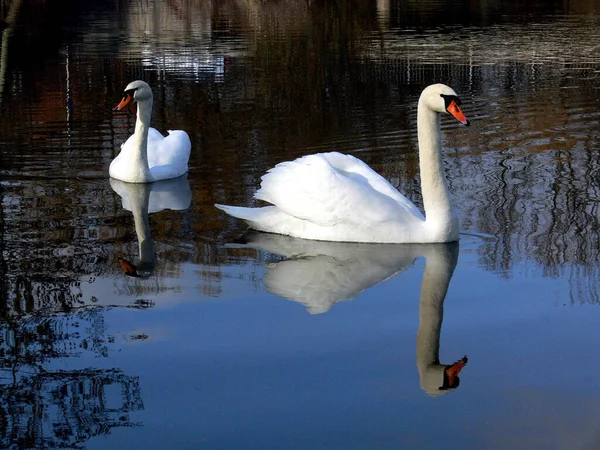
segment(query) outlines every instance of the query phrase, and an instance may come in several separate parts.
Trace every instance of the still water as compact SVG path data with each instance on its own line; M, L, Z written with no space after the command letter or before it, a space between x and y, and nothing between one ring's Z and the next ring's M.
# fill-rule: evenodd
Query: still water
M107 448L314 449L419 448L505 449L510 448L584 449L600 447L599 359L594 348L600 337L600 209L600 6L594 1L507 2L454 0L329 2L187 1L70 1L0 0L2 43L0 57L0 368L0 441L3 448ZM338 150L359 156L421 207L416 139L416 102L423 87L441 81L456 89L472 127L443 120L444 163L463 232L459 245L355 245L311 242L246 232L246 225L215 210L213 203L249 205L263 173L276 163L310 153ZM113 111L125 86L134 79L146 79L154 89L153 125L160 130L185 129L193 140L189 172L184 178L136 187L108 179L108 166L134 128L134 113ZM440 390L442 368L467 355L458 388ZM137 265L136 277L125 274L121 259Z

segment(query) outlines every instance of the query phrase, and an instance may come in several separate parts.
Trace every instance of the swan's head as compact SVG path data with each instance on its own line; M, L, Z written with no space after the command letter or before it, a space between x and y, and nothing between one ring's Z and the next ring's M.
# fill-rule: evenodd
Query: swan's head
M421 95L420 101L424 102L428 107L434 111L441 113L449 113L466 126L469 126L470 122L465 116L460 107L461 103L461 100L453 89L443 84L433 84L424 89Z
M122 110L126 106L133 102L141 102L152 99L152 91L149 85L145 82L140 80L136 80L128 84L124 91L123 97L121 101L115 108L115 110Z

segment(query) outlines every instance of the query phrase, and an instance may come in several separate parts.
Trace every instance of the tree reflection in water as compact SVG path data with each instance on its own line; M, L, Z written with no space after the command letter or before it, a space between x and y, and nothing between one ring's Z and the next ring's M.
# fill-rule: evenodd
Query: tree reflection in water
M58 359L77 357L87 352L97 356L106 356L112 338L105 333L104 318L104 308L94 308L50 316L4 317L0 324L0 447L5 448L81 448L81 444L93 436L109 433L113 427L129 427L141 425L130 420L129 412L144 409L139 388L139 377L125 374L120 369L97 369L87 368L62 371L47 368Z
M77 245L87 242L88 248L94 248L87 258L66 258L60 253L43 264L31 263L32 252L27 253L21 248L14 253L21 257L9 260L0 258L4 272L2 296L2 317L0 321L0 363L2 391L0 401L1 447L38 448L79 446L93 436L109 433L112 427L128 427L141 425L130 420L129 412L143 409L138 377L125 374L119 368L106 370L86 368L64 371L49 369L58 360L89 355L107 357L113 338L107 335L104 320L105 307L95 306L97 299L84 292L84 284L117 269L107 262L116 247L97 238L93 241L87 236ZM138 266L149 276L154 268L154 246L147 214L167 209L187 209L192 201L187 177L182 178L144 185L132 185L111 180L111 185L121 197L123 208L133 213L139 251ZM126 303L124 307L140 309L152 307L153 301L137 298ZM38 222L34 222L37 230L46 229ZM146 339L143 334L130 339ZM11 269L16 264L22 269Z

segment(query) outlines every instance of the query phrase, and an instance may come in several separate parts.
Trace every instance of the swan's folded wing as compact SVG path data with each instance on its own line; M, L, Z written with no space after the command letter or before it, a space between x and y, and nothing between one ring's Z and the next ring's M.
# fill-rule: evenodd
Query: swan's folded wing
M150 167L159 166L173 166L177 168L175 172L181 174L186 172L191 150L191 142L187 133L182 130L170 130L168 135L164 136L154 128L150 128L148 136L148 161Z
M255 197L273 204L286 214L324 226L332 226L339 223L353 224L357 226L368 226L389 221L424 220L422 214L406 199L382 178L361 162L355 158L344 160L345 155L337 153L308 155L293 161L279 164L263 176L261 186ZM389 195L391 190L395 191L394 196ZM402 198L405 202L399 202L397 198ZM363 165L354 163L358 161Z
M337 170L362 176L366 179L373 189L393 199L398 203L399 207L406 210L415 216L422 217L422 213L417 209L415 205L402 194L383 177L364 162L361 160L351 155L344 154L337 152L329 152L321 155Z
M157 180L165 180L177 178L179 177L187 171L187 166L175 165L161 165L159 166L151 166L151 172L152 176Z

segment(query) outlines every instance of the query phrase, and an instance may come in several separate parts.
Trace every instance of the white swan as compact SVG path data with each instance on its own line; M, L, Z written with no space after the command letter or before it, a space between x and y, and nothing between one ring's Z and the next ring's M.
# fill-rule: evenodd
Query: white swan
M169 134L165 137L159 131L150 127L153 99L152 90L146 82L138 80L130 83L125 89L123 98L115 109L120 110L132 102L137 102L137 116L134 134L122 145L120 153L110 164L109 173L110 177L126 182L135 183L146 183L179 177L187 172L191 147L191 143L187 132L180 130L169 130Z
M255 230L314 240L383 243L436 243L457 241L459 237L458 219L453 210L443 168L441 149L440 113L448 112L465 125L469 123L460 108L460 101L453 89L442 84L435 84L425 88L419 99L417 121L422 192L425 216L387 181L358 158L334 152L305 156L290 162L284 162L269 170L262 178L261 188L254 194L255 198L269 202L272 206L253 208L219 205L214 206L233 216L243 219Z

